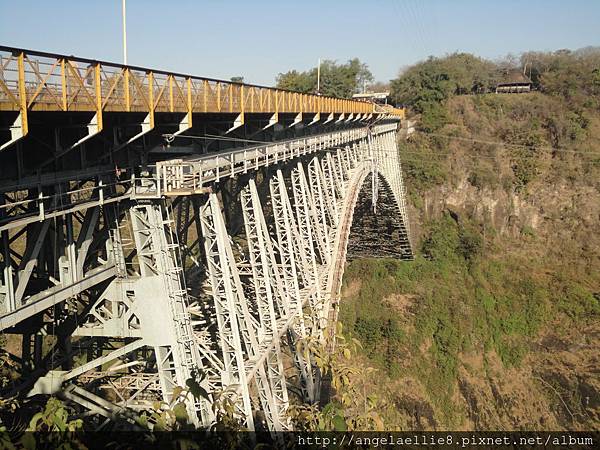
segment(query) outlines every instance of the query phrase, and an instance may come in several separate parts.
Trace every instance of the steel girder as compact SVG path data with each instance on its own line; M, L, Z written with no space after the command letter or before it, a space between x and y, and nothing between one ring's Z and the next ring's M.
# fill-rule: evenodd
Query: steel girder
M135 204L130 210L132 229L136 246L140 277L136 280L135 287L136 302L143 302L143 308L138 308L137 314L141 316L142 334L146 344L154 347L157 369L161 385L163 401L172 403L175 387L185 387L188 379L192 378L203 367L193 331L190 314L188 310L189 302L179 251L177 236L172 227L173 222L170 212L161 201L147 204ZM195 399L191 394L184 399L190 421L194 424L209 424L212 418L210 407L205 399ZM160 325L163 321L171 325L166 327Z
M237 384L240 388L241 398L240 412L247 427L252 429L254 425L252 408L248 386L244 350L242 346L242 339L247 346L246 352L254 352L256 346L252 347L254 331L250 318L233 252L229 241L219 202L216 194L209 194L209 198L202 208L200 214L206 259L209 284L214 302L218 329L218 337L223 369L219 374L223 387Z
M319 245L322 241L318 238L313 239L313 235L318 236L319 231L313 229L314 225L319 225L316 211L307 184L304 169L300 162L296 167L292 169L291 178L294 200L296 219L303 249L302 255L304 259L303 270L302 276L305 280L305 284L314 287L314 292L309 296L309 300L312 314L313 328L313 335L321 336L322 330L324 326L324 317L322 313L324 306L324 296L322 290L321 272L318 267L317 256ZM320 261L325 261L324 255L320 255L324 258ZM311 221L311 217L317 219Z
M290 315L289 299L284 290L270 236L265 222L259 197L254 179L250 179L248 186L241 193L241 200L245 226L247 242L252 270L252 277L257 305L260 326L259 331L259 341L273 341L273 347L266 359L267 379L257 378L260 396L269 429L279 431L290 428L289 419L286 414L288 406L288 396L277 327L276 308L279 316ZM268 381L270 389L266 389L262 384Z
M285 294L288 299L292 310L296 317L293 329L288 331L288 339L294 355L295 362L300 372L300 388L302 392L302 397L307 401L313 403L316 397L314 375L310 357L306 352L296 346L296 339L304 339L308 336L310 331L306 327L303 309L303 302L300 289L300 280L305 281L304 277L300 278L299 273L306 270L304 250L299 232L295 221L284 178L280 169L270 181L271 202L277 237L277 245ZM299 269L297 260L301 266Z

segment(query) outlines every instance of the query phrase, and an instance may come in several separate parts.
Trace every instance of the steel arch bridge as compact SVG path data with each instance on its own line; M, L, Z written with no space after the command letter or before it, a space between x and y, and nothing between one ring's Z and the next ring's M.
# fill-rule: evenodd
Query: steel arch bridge
M0 51L0 125L5 127L0 154L0 330L16 351L9 353L20 375L7 386L2 396L57 394L90 413L107 419L132 417L130 412L149 408L156 399L172 404L174 397L184 401L191 423L208 427L215 419L211 404L224 391L233 398L241 421L251 430L260 414L271 431L291 429L286 413L290 400L289 385L302 401L318 402L321 382L319 372L298 343L309 336L324 340L327 322L335 321L350 231L360 192L370 192L370 212L376 214L377 199L391 199L390 219L401 258L412 259L401 166L395 140L402 111L361 102L327 98L3 47ZM183 396L180 389L191 378L199 379L207 398Z

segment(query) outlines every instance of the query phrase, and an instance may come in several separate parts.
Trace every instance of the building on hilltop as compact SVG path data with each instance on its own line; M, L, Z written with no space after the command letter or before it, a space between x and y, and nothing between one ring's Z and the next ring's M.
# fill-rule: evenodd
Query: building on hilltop
M495 93L523 93L530 92L532 87L532 81L524 74L519 70L512 70L504 73L501 78L500 82L496 86Z
M390 97L390 92L369 92L365 93L361 93L355 94L351 98L358 100L364 100L379 104L391 104Z

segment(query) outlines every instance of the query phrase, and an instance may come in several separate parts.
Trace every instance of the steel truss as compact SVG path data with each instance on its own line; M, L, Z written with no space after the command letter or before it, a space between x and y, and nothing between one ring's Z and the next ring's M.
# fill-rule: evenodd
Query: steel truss
M234 400L240 420L249 430L263 426L272 431L292 429L287 413L294 391L302 402L318 402L321 376L301 341L310 336L324 340L327 322L336 318L347 243L358 194L368 174L374 174L393 195L402 226L403 248L411 253L400 161L395 142L397 121L367 128L357 128L185 159L161 161L149 169L147 177L123 182L97 177L75 185L68 182L28 189L24 196L5 194L0 205L1 244L0 330L22 338L22 355L11 355L20 362L21 377L6 392L58 393L91 413L131 421L131 412L148 408L157 399L170 405L183 400L191 423L206 427L216 419L210 404L225 395ZM207 393L207 398L195 398L181 390L190 378L196 378ZM42 352L50 336L53 344L49 352ZM232 221L241 216L241 234ZM228 189L233 178L240 189ZM373 204L380 189L372 188ZM73 193L86 188L83 198Z

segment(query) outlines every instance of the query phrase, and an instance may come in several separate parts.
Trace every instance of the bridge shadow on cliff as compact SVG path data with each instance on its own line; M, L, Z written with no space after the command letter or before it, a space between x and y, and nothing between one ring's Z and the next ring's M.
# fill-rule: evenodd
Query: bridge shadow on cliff
M410 250L410 244L408 239L407 228L404 224L390 188L385 179L380 175L379 180L378 196L375 213L373 209L372 192L372 174L369 174L365 180L358 197L348 243L348 254L347 259L386 257L407 260L412 260L413 256Z

